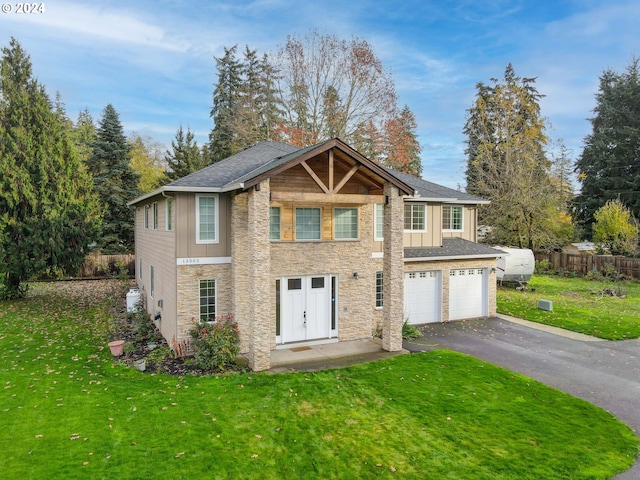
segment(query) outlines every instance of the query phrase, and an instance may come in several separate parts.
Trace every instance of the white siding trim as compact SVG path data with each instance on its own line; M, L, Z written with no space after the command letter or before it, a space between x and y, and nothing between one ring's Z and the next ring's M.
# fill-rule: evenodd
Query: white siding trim
M194 265L207 265L228 264L232 263L231 257L182 257L177 259L177 266Z

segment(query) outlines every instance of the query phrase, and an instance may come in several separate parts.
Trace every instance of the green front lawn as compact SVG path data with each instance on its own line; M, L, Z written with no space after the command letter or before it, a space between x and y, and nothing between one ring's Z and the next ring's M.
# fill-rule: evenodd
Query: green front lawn
M498 287L497 309L500 313L610 340L632 339L640 337L640 282L629 282L592 281L579 277L569 278L565 277L534 275L528 286L528 291L518 291L511 287ZM538 310L539 299L551 300L553 304L553 311ZM616 293L626 294L626 299L602 294L605 289L611 289Z
M61 479L216 478L301 478L568 479L606 479L630 466L638 452L638 437L604 410L523 377L454 352L440 351L405 356L339 370L274 375L250 373L221 376L180 378L142 373L114 362L106 346L105 282L35 284L28 299L0 303L0 380L2 384L0 408L0 477Z

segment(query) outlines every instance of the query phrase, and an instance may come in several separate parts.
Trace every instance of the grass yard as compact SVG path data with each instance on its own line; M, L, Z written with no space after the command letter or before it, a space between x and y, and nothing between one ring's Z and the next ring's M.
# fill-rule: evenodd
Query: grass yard
M438 351L404 356L339 370L272 375L251 373L204 377L173 377L139 372L113 361L105 342L109 316L106 299L111 291L106 282L34 284L27 299L0 303L0 426L0 478L92 479L305 478L526 479L606 479L631 466L638 452L638 439L631 430L603 410L521 376L454 352Z
M497 309L500 313L610 340L632 339L640 337L640 282L618 282L589 280L579 277L570 278L557 276L534 275L528 285L529 291L518 291L510 287L498 287ZM537 308L540 299L553 301L553 311L544 311ZM620 290L627 298L620 298L599 294L606 289Z

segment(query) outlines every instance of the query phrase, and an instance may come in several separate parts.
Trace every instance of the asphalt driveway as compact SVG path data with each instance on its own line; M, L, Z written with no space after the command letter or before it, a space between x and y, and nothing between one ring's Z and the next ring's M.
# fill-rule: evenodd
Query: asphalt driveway
M422 329L424 337L413 342L405 342L404 347L411 351L439 348L446 348L468 354L488 362L527 376L599 406L608 411L631 427L636 434L640 434L640 340L613 341L600 341L591 337L577 335L557 329L545 331L545 327L515 319L493 318L425 325ZM640 480L640 461L633 468L614 478L624 480Z

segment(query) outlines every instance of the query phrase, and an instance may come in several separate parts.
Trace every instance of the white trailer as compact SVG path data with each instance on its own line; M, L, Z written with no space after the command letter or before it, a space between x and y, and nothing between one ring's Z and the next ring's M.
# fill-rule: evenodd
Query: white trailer
M535 259L532 250L508 247L496 246L495 248L504 252L506 254L498 257L496 275L498 281L503 282L511 282L525 284L531 279L535 268Z

